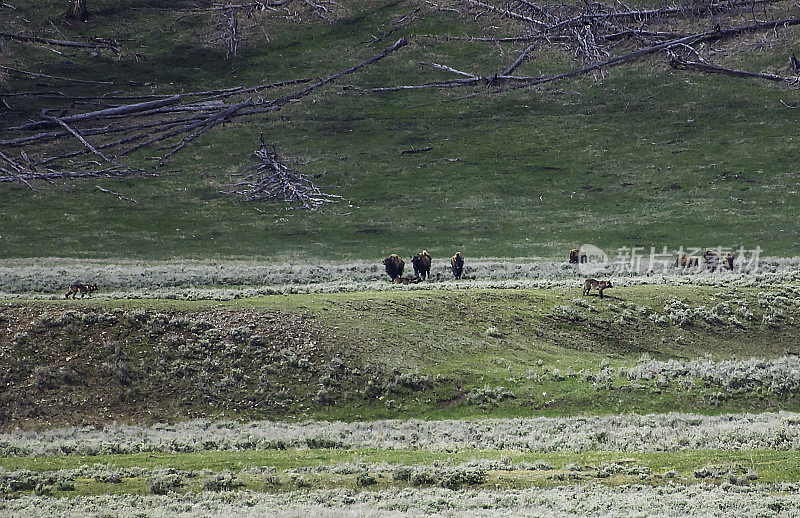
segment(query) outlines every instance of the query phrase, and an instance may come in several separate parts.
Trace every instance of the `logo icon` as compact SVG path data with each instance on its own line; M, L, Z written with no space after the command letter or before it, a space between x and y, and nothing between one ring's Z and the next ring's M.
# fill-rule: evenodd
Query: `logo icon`
M586 261L578 264L578 271L584 275L592 275L604 270L605 270L609 262L609 256L600 248L590 244L583 244L580 249L582 254L586 254Z

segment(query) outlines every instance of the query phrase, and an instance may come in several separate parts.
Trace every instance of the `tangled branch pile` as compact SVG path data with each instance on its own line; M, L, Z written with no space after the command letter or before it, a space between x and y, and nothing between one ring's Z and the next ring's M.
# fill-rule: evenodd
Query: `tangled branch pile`
M452 74L454 78L407 85L385 85L364 90L351 84L348 92L359 95L369 92L392 92L423 88L490 87L489 92L540 85L588 74L601 78L608 68L656 54L667 54L673 68L786 82L790 86L799 86L800 64L793 58L789 76L729 69L709 62L700 55L704 44L750 34L765 33L800 24L800 17L790 15L780 0L726 0L716 3L699 1L653 9L633 10L621 2L537 3L530 0L440 0L439 4L426 0L382 28L382 33L363 43L369 47L399 30L407 31L424 8L452 12L459 17L493 17L492 23L502 22L513 36L454 37L441 35L412 35L417 43L432 39L458 39L472 42L521 43L512 64L501 62L490 72L465 71L446 64L423 62L419 64ZM19 99L33 108L2 131L0 146L6 153L0 157L0 182L25 182L40 179L132 174L142 170L122 167L117 161L136 152L160 146L154 158L158 166L207 131L243 116L273 113L345 75L383 59L408 43L405 37L363 62L323 78L303 77L203 91L176 93L171 89L144 90L141 83L127 90L119 90L121 83L47 75L0 65L4 77L24 76L36 89L4 92L2 100ZM270 13L293 20L308 17L326 20L337 5L329 0L275 0L221 4L187 11L221 17L211 41L224 41L226 57L235 56L255 24L257 14ZM566 47L581 65L565 72L518 76L517 70L544 47ZM3 32L2 39L31 44L126 54L115 40L74 42ZM117 90L100 93L97 88L109 86Z
M385 92L424 88L445 88L465 86L510 84L512 88L543 84L591 73L600 78L608 68L660 52L699 55L693 46L754 33L765 32L800 24L800 17L786 17L770 21L757 21L756 6L764 6L764 12L757 15L767 17L766 6L780 0L729 0L718 3L697 3L644 10L633 10L618 2L619 7L594 0L576 4L537 4L529 0L453 0L448 8L439 6L441 10L469 13L475 17L491 16L521 25L522 34L511 37L447 37L443 39L502 43L525 42L529 44L511 65L483 75L436 63L421 63L462 76L451 80L370 89ZM539 46L560 45L571 50L583 67L561 73L536 76L521 76L513 74ZM725 28L721 25L734 15L748 13L755 23ZM622 41L627 41L634 48L614 57L613 48ZM784 77L774 76L792 86L797 85L797 76ZM764 76L736 71L734 75L766 78ZM708 27L694 32L685 31L685 26ZM724 67L716 67L713 72L729 73ZM437 40L441 36L429 36Z
M261 162L255 171L232 184L229 192L238 195L245 201L256 201L277 200L317 212L327 203L335 203L341 200L340 196L325 193L321 190L305 175L291 168L281 160L274 149L269 149L261 136L259 148L253 153Z
M11 147L35 146L30 159L23 148L20 153L26 157L27 169L33 170L37 167L90 153L113 165L114 160L144 149L163 144L161 156L155 157L160 165L168 158L207 131L238 117L278 111L288 103L302 99L317 89L359 69L382 59L408 43L402 38L393 45L363 62L322 79L301 78L247 87L241 86L231 88L174 95L129 95L121 98L144 101L59 117L51 116L43 109L36 120L8 128L7 131L18 136L0 140L0 146ZM76 139L81 146L78 150L51 156L52 143L67 138ZM97 172L85 167L78 171L50 170L52 175L65 178L87 176ZM305 83L311 83L297 91L266 99L263 92ZM23 176L9 172L6 181L21 180ZM98 97L104 101L112 101L113 97ZM68 101L75 101L74 97L63 97ZM92 137L94 144L89 143L86 137ZM237 99L232 102L225 102L230 98ZM28 178L47 177L33 175Z

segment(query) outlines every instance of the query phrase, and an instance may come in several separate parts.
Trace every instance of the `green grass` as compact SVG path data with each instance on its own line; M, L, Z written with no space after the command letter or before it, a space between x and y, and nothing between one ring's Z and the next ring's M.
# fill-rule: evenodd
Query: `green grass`
M600 452L582 453L560 452L521 452L505 450L461 450L453 452L438 452L417 450L341 449L291 449L237 452L153 453L87 456L21 457L0 458L0 467L9 470L53 471L61 469L74 469L84 465L100 464L118 468L139 467L144 469L163 468L221 471L227 469L235 471L257 466L284 469L352 463L376 464L382 462L399 465L429 465L442 462L457 464L477 460L500 460L506 458L512 463L543 461L558 469L570 464L589 465L614 462L644 465L661 472L671 469L685 473L713 462L728 464L743 463L768 475L766 482L800 481L800 455L796 452L765 450L736 451L696 450L651 453L633 452Z
M0 467L9 470L28 470L44 472L98 465L111 469L136 467L145 469L166 468L189 471L204 470L215 472L230 470L237 473L248 468L275 468L271 475L239 474L239 478L250 491L282 491L296 489L295 476L284 470L351 463L367 466L353 474L336 474L312 471L302 475L311 488L357 487L356 475L365 472L375 473L377 481L376 489L409 484L376 473L375 465L386 463L392 466L444 466L483 460L501 461L511 466L524 462L549 465L550 469L488 471L484 487L501 488L551 487L567 483L598 482L611 485L630 483L663 484L667 480L684 484L700 482L721 483L725 477L700 478L693 473L702 467L721 468L741 475L745 472L755 473L758 483L800 482L800 456L795 452L760 450L738 452L706 450L652 453L623 452L559 453L528 453L508 451L468 450L447 453L419 451L362 449L358 450L308 450L109 455L88 457L80 456L0 459ZM117 483L105 483L89 478L76 480L74 490L59 492L66 496L105 494L148 494L147 477L128 477ZM621 474L601 478L594 475L593 470L608 464L648 468L650 473L644 477ZM201 488L201 479L190 480L184 490L195 491Z
M110 351L101 337L121 343L126 354L144 369L131 388L122 388L118 397L102 393L114 404L94 400L78 406L80 415L92 422L133 419L180 420L190 417L361 420L396 418L448 419L455 418L593 415L679 411L707 413L800 410L800 400L795 393L771 393L767 388L720 396L720 385L698 379L660 384L655 380L634 381L617 374L609 383L595 383L580 371L600 372L605 364L612 368L632 367L644 353L657 360L691 360L708 356L715 360L783 357L796 347L797 328L790 314L771 327L762 326L756 288L727 288L678 285L617 286L607 298L586 297L595 311L582 307L576 289L408 291L284 295L226 301L60 301L8 303L9 316L19 310L28 312L19 325L35 320L40 312L88 308L107 310L115 308L168 312L168 319L177 311L191 316L232 313L259 320L252 311L260 312L271 322L298 318L317 331L318 353L304 352L314 367L284 370L281 363L243 343L242 363L220 353L218 361L229 361L252 376L230 385L215 399L194 390L193 373L207 364L162 342L175 331L152 332L120 323L107 327L71 325L28 332L30 339L12 348L3 362L12 372L33 373L36 366L60 365L62 354L86 354L86 374L97 383L107 383L101 371L88 367L106 361ZM740 326L698 322L685 328L655 323L639 311L647 306L649 314L665 315L664 302L674 296L693 308L710 307L723 300L740 299L754 314L755 319ZM161 396L160 363L160 350L185 379L172 388L182 399L171 406ZM331 393L333 401L323 404L313 398L334 355L348 367ZM269 383L268 395L282 388L281 405L259 404L239 407L234 402L251 398L255 383ZM471 392L486 387L510 390L515 397L481 405L466 398ZM48 400L31 411L54 412L65 403L60 391L43 391ZM406 372L428 379L411 387L393 387L391 381ZM46 424L33 420L24 426L50 426L72 422L70 413L50 415ZM582 314L582 320L566 320L560 313L562 305ZM14 390L33 390L23 374ZM139 394L131 408L126 390ZM374 389L366 390L366 382L375 383Z
M326 74L353 65L406 35L412 43L382 62L272 116L239 119L200 138L181 153L156 177L77 182L71 185L43 186L33 193L21 185L0 185L0 257L174 258L257 257L273 261L373 258L396 252L406 255L424 247L440 258L460 249L468 256L562 256L564 250L588 241L608 249L624 246L761 246L767 255L794 255L799 244L792 215L800 209L797 191L796 106L800 94L781 86L736 78L697 75L670 69L660 57L612 70L602 82L584 78L542 89L495 93L484 91L430 91L369 95L340 93L340 85L381 86L424 81L446 75L417 65L421 61L434 61L485 74L502 66L519 47L503 45L504 58L490 44L415 40L414 34L481 34L485 22L422 9L416 23L374 46L365 46L366 35L381 34L412 7L406 3L381 5L345 1L349 14L331 24L269 21L269 44L258 38L227 63L219 49L196 44L208 28L207 18L150 9L130 10L144 1L106 7L85 26L70 27L56 20L60 30L69 37L112 36L147 59L104 55L92 59L66 48L62 59L39 47L8 43L16 67L57 75L76 74L65 62L78 61L81 76L156 83L161 91L187 91ZM309 174L323 174L318 184L348 201L319 214L285 210L281 205L245 205L219 192L231 173L248 168L260 132ZM798 39L798 28L782 29L771 47L737 53L748 39L722 43L720 62L756 70L779 68ZM575 67L568 53L551 49L538 51L518 72L530 75ZM140 201L133 206L94 189L96 183ZM20 119L41 109L41 105L14 98ZM12 90L34 89L31 81L14 78L7 87ZM401 156L401 150L432 145L429 153ZM59 11L54 8L41 14L42 32ZM151 149L132 159L133 164L148 164ZM87 90L67 85L63 89L74 94Z

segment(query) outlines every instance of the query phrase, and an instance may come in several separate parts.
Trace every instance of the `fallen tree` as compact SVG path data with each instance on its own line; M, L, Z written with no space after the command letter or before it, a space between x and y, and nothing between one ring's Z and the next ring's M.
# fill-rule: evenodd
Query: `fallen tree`
M742 77L755 78L778 82L786 82L791 86L795 86L800 82L800 78L791 76L787 77L774 74L732 69L702 61L689 61L673 56L670 61L670 66L676 69L685 70L689 70Z
M22 134L0 141L0 145L17 147L36 144L39 150L49 151L48 143L66 137L73 137L83 146L79 149L58 155L45 154L32 161L34 165L43 165L92 153L111 163L115 157L125 156L161 143L167 143L166 152L158 159L160 164L207 131L238 117L278 111L289 103L299 101L321 88L343 77L379 61L407 44L407 39L401 38L388 48L357 64L318 80L303 78L257 85L175 95L140 102L56 117L43 110L39 115L39 119L8 128L7 131ZM282 88L305 83L309 84L294 92L265 99L260 95L265 89ZM123 124L89 127L85 125L110 120L122 120ZM241 100L233 103L224 100L236 96ZM109 140L111 134L120 134L118 138ZM96 139L101 142L90 142L89 138ZM49 130L55 126L59 130Z
M497 73L486 76L463 72L444 65L438 65L437 68L466 76L465 78L417 84L375 88L368 90L372 92L388 92L428 88L445 88L484 85L496 85L504 83L515 83L509 88L513 89L544 84L574 77L636 60L642 57L681 46L688 46L735 37L746 33L761 32L800 24L800 17L796 17L729 28L716 27L712 30L672 39L658 44L640 48L634 51L583 67L559 74L530 77L508 75L504 72L515 70L531 49L530 45L517 60L502 73Z

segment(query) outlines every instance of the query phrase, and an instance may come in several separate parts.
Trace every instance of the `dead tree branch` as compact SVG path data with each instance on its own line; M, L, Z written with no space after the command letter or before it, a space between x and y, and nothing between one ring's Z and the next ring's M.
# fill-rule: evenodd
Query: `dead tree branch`
M676 69L685 70L693 70L702 72L729 75L740 77L750 77L768 80L778 82L786 82L791 85L797 84L799 78L795 77L786 77L773 74L747 71L728 68L705 62L683 60L674 55L670 62L670 66Z
M393 52L404 46L408 43L406 38L400 38L395 44L369 59L358 64L352 67L334 74L303 89L291 95L279 98L266 104L271 107L280 107L291 101L299 99L307 95L313 90L337 79L343 76L351 73L365 66L378 61L384 58Z
M535 42L526 48L520 55L515 62L511 64L508 68L501 73L501 75L505 76L509 75L525 61L529 55L534 49L536 46Z
M61 118L62 122L69 123L94 119L104 118L117 115L125 115L170 105L178 103L181 98L179 94L165 99L162 99L140 103L126 105L69 116ZM57 123L51 120L44 120L30 123L8 129L14 131L36 129L50 126Z
M557 75L546 75L538 77L521 77L498 74L487 77L479 76L455 80L369 89L370 92L388 92L428 88L445 88L465 86L473 86L484 83L489 84L496 84L506 82L516 83L512 89L548 83L581 75L638 59L645 56L674 47L684 45L692 45L703 42L716 41L752 32L758 32L796 25L800 24L800 18L790 18L780 20L724 29L718 27L710 31L689 35L639 49L635 51Z
M436 63L430 62L422 62L419 64L423 65L430 66L437 69L442 70L456 74L471 78L477 78L474 74L467 73L447 66Z
M380 60L408 43L402 38L392 46L353 66L317 80L302 78L256 85L174 95L135 103L55 117L46 112L40 114L41 119L24 123L7 129L12 132L23 132L0 141L0 145L15 146L36 145L45 153L39 153L38 164L43 165L92 153L109 162L115 156L124 156L163 142L167 151L159 159L158 166L207 131L236 117L277 111L290 102L298 101L320 88L344 76ZM45 143L71 135L81 143L82 149L48 157ZM261 97L263 90L288 86L297 84L307 84L295 92L267 99ZM124 123L114 124L91 124L121 118ZM222 99L240 95L240 101L228 104ZM182 100L189 96L201 98L187 103ZM115 139L108 138L115 133L123 134ZM86 139L93 135L91 143Z
M224 193L237 195L244 201L251 201L260 202L270 200L278 200L286 203L291 207L296 206L313 211L320 211L325 204L336 203L343 199L339 196L325 193L311 182L307 176L291 168L281 160L274 148L270 149L264 142L262 134L259 148L254 152L254 156L259 159L260 163L252 173L229 185L230 189Z
M134 199L124 196L123 195L110 190L106 189L99 185L94 186L102 192L106 193L111 194L118 197L121 200L127 201L135 204L139 203Z
M0 69L35 78L56 80L86 84L98 84L111 85L115 83L109 81L104 81L86 80L59 76L55 76L44 74L31 72L3 65L0 65Z
M83 136L61 119L57 117L47 115L43 109L42 114L44 118L53 120L63 127L71 134L77 138L83 145L93 153L100 157L107 162L111 162L111 160L104 155L87 141L85 139Z
M27 180L26 175L35 174L35 169L29 165L27 166L19 164L9 157L0 150L0 159L8 165L6 167L0 166L0 172L6 173L6 177L11 179L7 181L19 181L26 184L29 188L33 190L32 185Z
M29 36L0 32L0 38L10 40L35 43L40 43L50 45L74 48L103 49L107 49L116 51L120 50L119 44L115 41L111 40L100 40L93 42L78 42L74 41L58 40L33 36Z
M469 4L503 16L512 19L520 21L524 21L538 27L546 28L547 24L524 15L514 12L509 9L499 8L484 2L476 0L464 0Z

